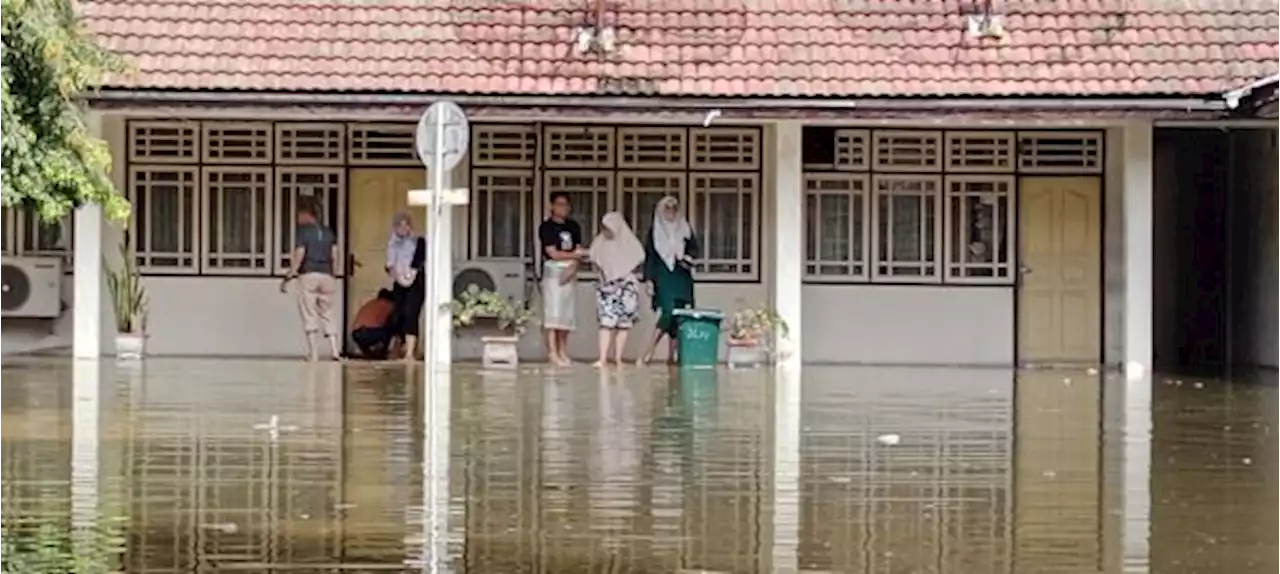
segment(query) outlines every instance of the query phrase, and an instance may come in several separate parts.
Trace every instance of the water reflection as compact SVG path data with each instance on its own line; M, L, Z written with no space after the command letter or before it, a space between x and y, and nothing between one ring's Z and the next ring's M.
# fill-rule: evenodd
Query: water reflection
M424 389L420 370L397 365L312 365L259 361L150 361L145 367L8 360L3 369L3 508L7 539L43 524L85 548L103 541L86 535L103 522L125 520L119 567L129 572L247 571L252 572L398 571L463 572L835 572L898 573L1270 572L1276 570L1276 387L1162 378L1138 389L1088 373L807 367L802 373L575 369L486 372L463 368Z

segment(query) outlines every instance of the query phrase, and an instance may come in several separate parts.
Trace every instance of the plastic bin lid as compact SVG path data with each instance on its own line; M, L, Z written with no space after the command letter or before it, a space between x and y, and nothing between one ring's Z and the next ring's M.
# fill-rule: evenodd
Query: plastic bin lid
M721 311L712 309L695 309L681 308L672 310L673 316L678 317L689 318L701 320L710 320L721 321L723 318L723 314Z

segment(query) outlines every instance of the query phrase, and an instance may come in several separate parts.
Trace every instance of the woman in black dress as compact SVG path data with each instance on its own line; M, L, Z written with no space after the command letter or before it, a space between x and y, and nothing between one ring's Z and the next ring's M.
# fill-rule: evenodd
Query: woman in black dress
M399 213L394 217L391 236L388 243L386 269L393 281L392 298L394 308L389 324L393 336L402 338L403 359L410 362L416 358L421 321L420 317L425 297L423 270L426 250L425 239L413 232L411 221L407 213Z

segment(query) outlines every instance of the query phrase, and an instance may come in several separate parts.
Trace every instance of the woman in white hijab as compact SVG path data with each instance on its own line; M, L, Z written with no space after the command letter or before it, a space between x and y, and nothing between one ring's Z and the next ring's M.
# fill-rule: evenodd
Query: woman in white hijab
M592 241L589 254L590 261L595 265L599 275L597 290L597 310L600 327L599 334L599 357L594 366L602 367L606 364L611 348L615 363L620 365L629 331L638 319L639 305L639 273L645 260L644 248L619 212L609 212L603 216L599 233Z
M411 219L408 213L400 212L393 217L391 232L388 241L386 257L386 270L392 281L392 291L393 311L389 321L392 336L402 340L403 357L404 361L413 361L417 354L421 310L424 304L425 292L421 270L425 261L425 239L414 232Z
M687 219L680 213L678 200L671 195L661 199L655 208L652 225L646 239L645 280L650 283L652 291L652 306L659 314L655 330L644 355L638 360L638 365L650 361L663 335L669 338L668 362L674 363L677 355L676 340L676 325L671 312L678 308L692 308L695 304L692 271L698 248L697 240Z

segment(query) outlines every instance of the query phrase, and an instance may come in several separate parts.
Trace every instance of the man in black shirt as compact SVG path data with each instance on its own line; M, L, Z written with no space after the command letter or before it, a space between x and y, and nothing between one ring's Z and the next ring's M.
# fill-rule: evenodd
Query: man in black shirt
M580 225L569 218L571 206L568 194L561 192L551 194L551 216L539 226L540 245L546 258L544 262L542 287L544 328L546 333L548 360L557 365L568 365L570 360L567 354L568 335L575 325L574 311L577 267L584 257L586 252L582 245L582 231Z

